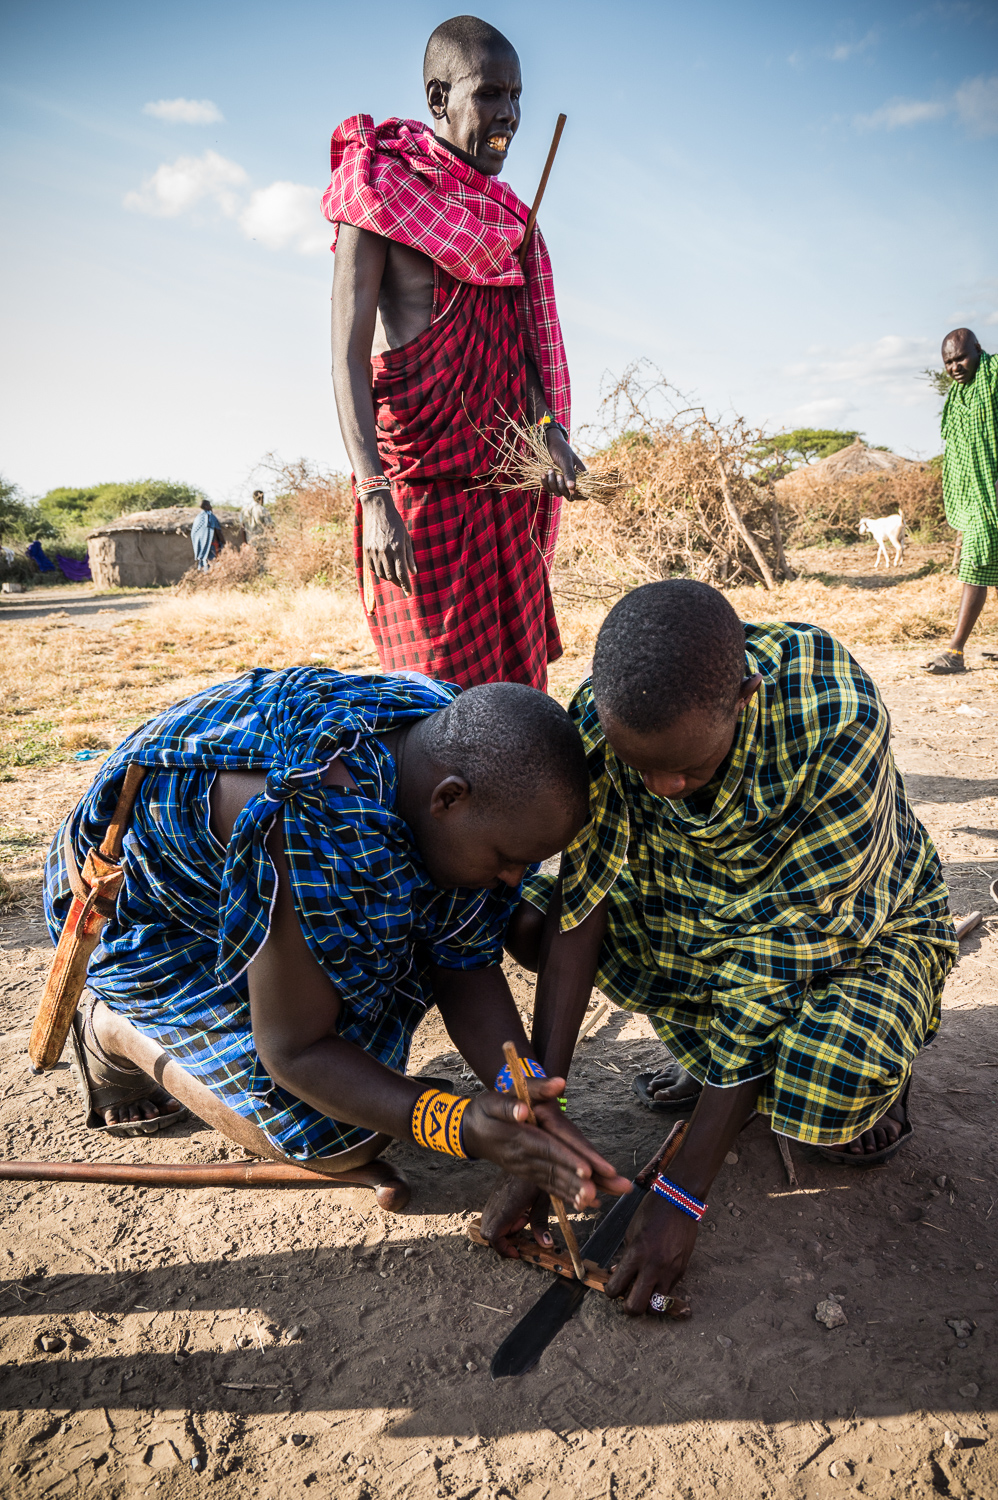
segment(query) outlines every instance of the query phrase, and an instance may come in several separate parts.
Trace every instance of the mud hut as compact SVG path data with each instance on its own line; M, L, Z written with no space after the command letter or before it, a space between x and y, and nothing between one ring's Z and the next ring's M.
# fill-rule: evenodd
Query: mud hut
M920 469L924 466L890 451L870 447L861 440L857 440L822 460L801 466L776 484L777 494L788 494L835 485L847 480L880 476Z
M190 535L193 522L198 513L197 507L169 507L125 514L88 532L88 556L93 580L96 587L165 585L177 583L192 566L194 559ZM246 540L240 513L228 509L215 509L228 545L240 545Z

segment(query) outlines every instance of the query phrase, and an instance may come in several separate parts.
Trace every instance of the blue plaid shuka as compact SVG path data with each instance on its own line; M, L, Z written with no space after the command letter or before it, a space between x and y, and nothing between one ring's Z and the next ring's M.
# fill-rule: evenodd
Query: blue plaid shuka
M430 966L472 970L500 962L505 928L519 892L507 890L444 890L432 884L395 805L397 771L379 736L438 710L458 695L459 688L416 677L353 677L330 670L299 668L279 672L258 670L175 705L132 734L107 760L69 821L77 863L100 843L113 812L128 763L147 767L123 850L124 882L115 914L91 960L87 985L293 1159L334 1156L370 1138L372 1131L330 1119L275 1085L258 1059L251 1029L247 969L267 938L277 879L264 842L276 814L283 808L285 846L296 910L309 947L343 1002L337 1034L394 1070L404 1072L413 1034L431 1001ZM217 772L264 771L267 785L240 813L227 848L219 843L209 826L209 792ZM60 829L51 846L45 871L45 911L54 943L71 902ZM322 773L339 756L358 790L321 786Z

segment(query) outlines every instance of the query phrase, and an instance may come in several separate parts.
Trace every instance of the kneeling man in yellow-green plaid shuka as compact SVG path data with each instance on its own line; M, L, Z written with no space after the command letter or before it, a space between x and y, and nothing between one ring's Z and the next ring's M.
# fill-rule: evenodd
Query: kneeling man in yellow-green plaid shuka
M506 941L517 960L539 972L533 1041L548 1074L566 1076L594 981L617 1005L646 1014L671 1055L659 1070L633 1080L640 1099L656 1112L694 1112L680 1150L645 1202L610 1288L633 1313L658 1305L685 1269L712 1180L753 1109L769 1117L774 1131L814 1146L836 1165L880 1166L912 1133L907 1107L913 1060L938 1030L942 988L958 951L938 855L912 809L890 750L890 719L874 683L840 643L818 627L783 623L744 625L721 594L701 583L672 579L634 590L611 610L597 641L591 678L578 689L570 710L587 750L591 781L590 821L564 854L559 878L529 878ZM500 1249L528 1219L540 1233L547 1207L528 1186L504 1180L489 1203L483 1227Z

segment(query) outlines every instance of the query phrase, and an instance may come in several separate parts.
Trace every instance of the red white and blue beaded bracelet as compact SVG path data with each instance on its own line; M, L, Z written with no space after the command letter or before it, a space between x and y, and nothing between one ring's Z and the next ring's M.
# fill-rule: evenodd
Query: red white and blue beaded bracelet
M695 1220L700 1221L708 1208L707 1202L698 1199L659 1174L652 1183L652 1191L671 1202Z

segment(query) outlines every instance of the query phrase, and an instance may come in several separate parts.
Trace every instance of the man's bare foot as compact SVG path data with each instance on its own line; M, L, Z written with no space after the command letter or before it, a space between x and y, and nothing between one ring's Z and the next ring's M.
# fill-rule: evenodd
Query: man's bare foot
M828 1147L816 1149L827 1158L846 1157L860 1166L874 1157L882 1157L885 1152L891 1155L912 1132L907 1110L910 1078L899 1098L871 1128L852 1140Z
M632 1082L632 1088L646 1107L661 1112L676 1112L693 1107L701 1092L701 1087L690 1073L674 1058L670 1060L654 1073L645 1073L637 1075Z
M103 1128L111 1135L132 1136L153 1134L186 1118L188 1110L154 1080L127 1060L113 1055L102 1046L94 1024L94 1001L92 997L84 999L74 1019L70 1037L75 1057L74 1073L87 1111L85 1124L90 1128Z

